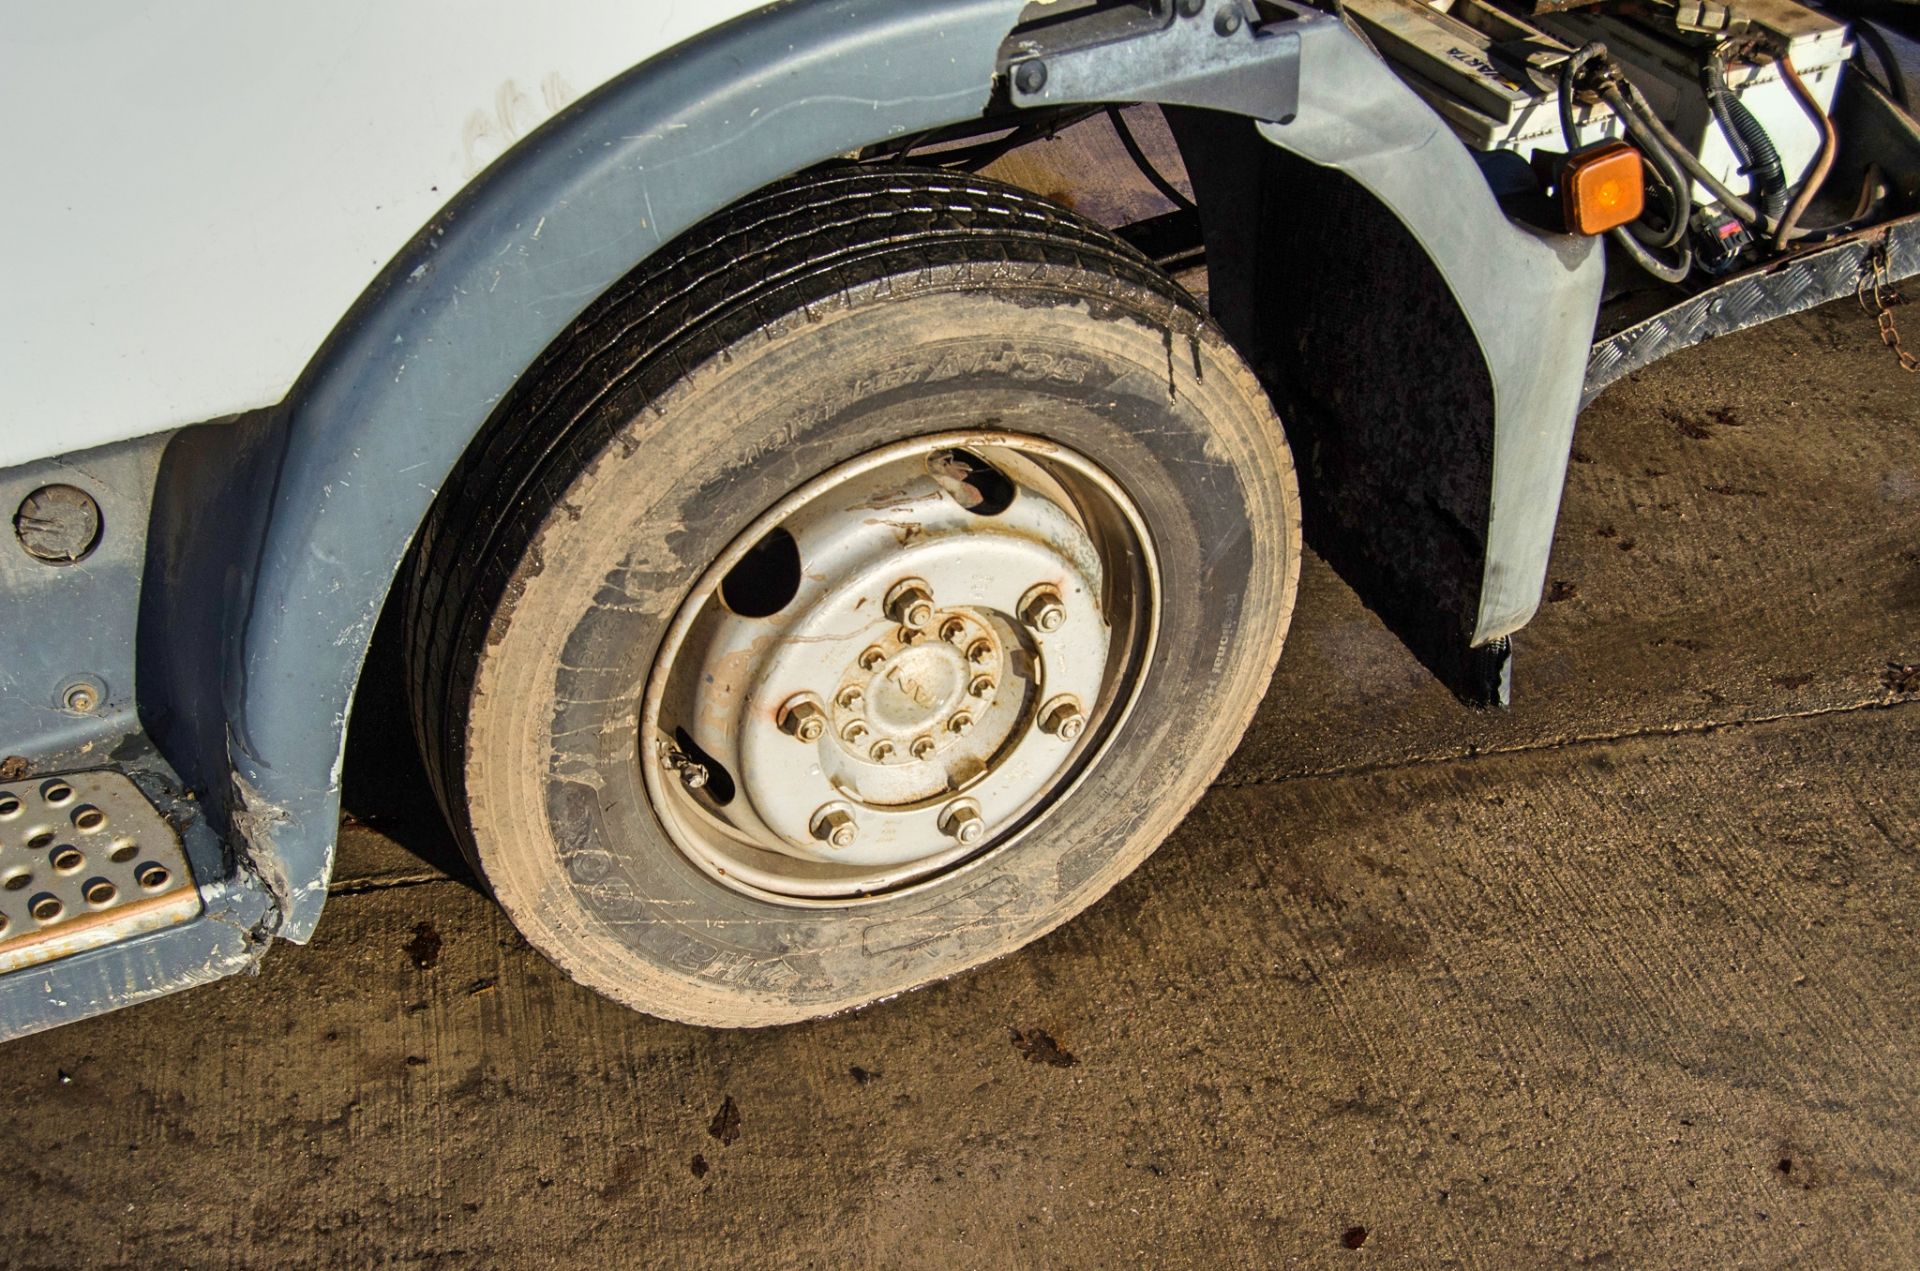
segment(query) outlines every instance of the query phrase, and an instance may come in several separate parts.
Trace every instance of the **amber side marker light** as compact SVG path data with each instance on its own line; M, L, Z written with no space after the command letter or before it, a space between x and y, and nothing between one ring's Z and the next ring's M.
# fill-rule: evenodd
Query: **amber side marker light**
M1644 210L1644 174L1642 157L1636 148L1621 140L1608 140L1579 150L1566 157L1559 180L1565 222L1571 231L1594 236L1637 220Z

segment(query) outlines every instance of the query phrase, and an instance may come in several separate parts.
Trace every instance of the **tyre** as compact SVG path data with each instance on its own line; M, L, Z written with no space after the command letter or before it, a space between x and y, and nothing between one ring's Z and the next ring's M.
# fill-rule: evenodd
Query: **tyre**
M639 1010L703 1025L767 1025L844 1011L959 972L1031 942L1101 897L1175 827L1228 757L1266 688L1292 610L1299 562L1298 498L1285 438L1256 379L1186 294L1130 249L1056 204L985 179L911 170L841 169L777 185L697 227L595 303L526 374L454 474L422 531L407 584L408 670L416 730L442 805L492 892L528 940L581 983Z

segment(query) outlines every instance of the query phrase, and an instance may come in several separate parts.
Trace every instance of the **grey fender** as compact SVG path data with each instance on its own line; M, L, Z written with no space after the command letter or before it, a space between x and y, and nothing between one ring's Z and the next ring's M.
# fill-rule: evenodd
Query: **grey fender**
M220 766L232 772L228 822L282 902L281 936L305 940L324 903L339 809L339 776L349 711L371 634L399 565L442 482L520 371L599 293L701 217L792 171L889 137L975 118L989 105L1004 41L1022 12L1023 0L796 0L731 23L626 74L550 122L488 170L397 256L316 357L271 428L270 457L249 484L263 495L247 538L258 552L225 572L231 614L223 642ZM1293 124L1261 127L1269 143L1353 171L1412 226L1465 309L1494 381L1501 426L1493 499L1505 559L1489 563L1478 635L1522 621L1537 595L1599 282L1590 253L1513 232L1472 163L1435 117L1333 22L1304 16L1298 27L1299 108ZM1228 77L1273 72L1253 56L1219 61L1201 97L1191 73L1167 77L1150 57L1101 89L1110 98L1207 105L1271 101L1271 82L1248 79L1236 97ZM211 772L214 754L181 766Z

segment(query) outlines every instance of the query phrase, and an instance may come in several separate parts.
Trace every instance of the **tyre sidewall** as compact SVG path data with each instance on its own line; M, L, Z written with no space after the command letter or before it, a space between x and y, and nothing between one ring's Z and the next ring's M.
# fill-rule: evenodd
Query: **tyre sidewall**
M584 466L521 554L488 629L469 706L464 770L473 847L499 899L531 941L587 985L652 1013L715 1025L774 1023L838 1011L956 973L1028 942L1097 899L1171 831L1230 752L1265 687L1291 607L1297 556L1297 500L1283 442L1259 388L1220 336L1192 311L1146 288L1060 266L1023 267L1018 279L985 280L967 266L880 280L767 324L643 402L634 388L613 391L594 416L602 435ZM641 705L653 659L680 605L710 565L764 510L822 471L904 437L980 428L1036 435L1090 456L1136 500L1152 536L1162 578L1157 641L1135 705L1079 786L1015 843L900 894L835 908L781 906L709 878L670 842L647 797L638 752Z

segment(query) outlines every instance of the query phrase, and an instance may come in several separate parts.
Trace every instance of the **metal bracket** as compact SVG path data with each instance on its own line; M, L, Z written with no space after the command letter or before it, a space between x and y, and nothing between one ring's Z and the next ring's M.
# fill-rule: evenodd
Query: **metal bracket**
M1011 104L1022 108L1071 103L1151 99L1163 104L1220 110L1282 124L1291 123L1298 112L1301 39L1297 19L1263 20L1251 0L1153 0L1147 3L1089 10L1019 32L1003 50L1002 58Z

